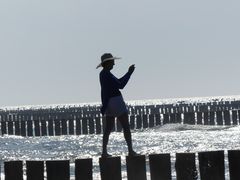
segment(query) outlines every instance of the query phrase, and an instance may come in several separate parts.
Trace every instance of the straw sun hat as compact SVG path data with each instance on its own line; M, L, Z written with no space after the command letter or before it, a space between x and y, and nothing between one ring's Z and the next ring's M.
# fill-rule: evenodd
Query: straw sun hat
M102 66L103 63L110 60L122 59L119 57L115 57L111 55L113 54L109 53L106 53L102 55L101 58L101 62L96 68L96 69Z

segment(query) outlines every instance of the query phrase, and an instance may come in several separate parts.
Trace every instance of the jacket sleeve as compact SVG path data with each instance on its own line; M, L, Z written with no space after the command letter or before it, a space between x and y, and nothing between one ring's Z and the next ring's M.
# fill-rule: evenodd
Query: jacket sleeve
M129 80L131 75L131 73L127 72L124 76L119 79L118 79L114 76L112 74L112 81L113 85L117 87L119 89L123 89L125 87Z

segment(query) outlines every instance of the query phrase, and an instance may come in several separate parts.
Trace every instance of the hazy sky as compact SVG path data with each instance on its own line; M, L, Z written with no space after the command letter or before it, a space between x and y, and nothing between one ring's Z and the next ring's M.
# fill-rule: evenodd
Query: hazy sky
M126 87L122 92L126 100L162 98L171 98L205 96L238 95L240 91L239 73L240 65L240 1L220 0L105 0L0 0L0 60L1 64L0 77L0 106L42 104L100 102L100 94L99 75L100 69L96 70L96 66L100 61L100 56L107 51L115 55L123 58L116 63L113 73L119 77L125 73L131 64L136 64L136 70Z

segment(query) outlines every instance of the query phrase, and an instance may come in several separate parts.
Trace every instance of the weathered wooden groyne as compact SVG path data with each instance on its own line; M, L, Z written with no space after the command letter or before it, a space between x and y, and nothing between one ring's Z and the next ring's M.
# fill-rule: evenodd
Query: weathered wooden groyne
M24 109L10 109L0 110L0 135L8 134L9 135L34 136L50 136L69 135L92 134L101 134L103 131L105 120L100 113L100 106L94 105L89 105L87 106L72 106L48 108ZM205 103L192 103L188 104L183 102L179 102L175 104L165 104L143 105L128 105L130 123L131 129L136 129L149 128L169 123L173 123L211 125L239 125L240 107L240 101L236 100L237 101L213 101ZM117 120L113 131L121 131L121 127Z
M217 151L193 153L177 153L174 160L172 159L170 154L152 154L148 156L144 156L144 155L132 157L126 156L126 162L127 180L147 180L147 169L149 169L151 180L171 180L175 176L177 180L195 180L199 179L204 180L226 180L226 174L229 174L230 180L240 180L240 174L239 168L240 164L240 150L231 150L227 151ZM70 173L74 176L76 180L93 180L93 166L92 159L75 159L73 172L70 172L70 160L46 161L10 161L4 163L4 168L5 180L23 180L24 173L26 175L26 180L44 180L45 175L47 180L70 180ZM122 180L121 157L112 157L110 158L100 158L99 163L101 179L104 180ZM172 167L171 164L175 164L175 167ZM177 172L174 176L172 172ZM228 165L226 169L226 161Z

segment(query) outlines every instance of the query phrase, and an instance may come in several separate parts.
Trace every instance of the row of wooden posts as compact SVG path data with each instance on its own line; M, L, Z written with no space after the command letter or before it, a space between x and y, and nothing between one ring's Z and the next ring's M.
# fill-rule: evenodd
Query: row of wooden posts
M214 151L210 152L188 153L177 153L176 156L175 162L176 180L195 180L199 179L204 180L225 180L226 176L226 169L224 151ZM153 154L148 156L149 162L146 166L146 158L144 155L131 157L127 156L126 159L127 180L147 180L147 171L149 168L151 180L170 180L173 178L171 162L171 158L170 154ZM57 161L26 161L26 173L27 180L44 180L44 169L46 169L46 180L70 180L70 162L67 160L59 160ZM104 180L122 180L121 157L112 157L110 158L100 158L99 163L101 179ZM75 162L75 180L93 180L93 166L92 159L77 159ZM23 164L25 164L23 161L11 161L7 162L4 162L4 170L5 180L23 180ZM227 156L228 165L230 180L240 180L240 173L239 169L240 165L240 150L229 150Z
M42 118L41 116L33 116L25 115L15 116L12 120L7 120L2 117L0 123L0 134L2 135L6 134L10 135L33 136L49 136L70 135L93 134L102 134L105 124L105 117L99 116L92 117L68 116L68 117L61 114L59 115L55 115ZM202 112L192 113L194 112L185 113L149 114L133 115L129 115L129 120L131 129L139 129L150 128L155 126L159 126L170 123L190 124L193 125L197 124L200 125L239 125L240 114L240 110L226 110L224 111L218 111ZM118 132L122 130L120 123L116 121L113 131L118 131Z
M0 110L0 135L8 134L10 135L33 136L48 136L69 135L92 134L101 134L104 128L105 118L100 115L100 106L92 105L94 106L74 107L68 107L51 109L39 109L31 110L27 109L17 110ZM239 125L240 101L214 101L209 103L181 104L165 104L157 105L159 104L151 105L128 105L130 123L131 129L137 129L148 128L169 123L195 124L208 125ZM121 131L121 127L117 120L114 127L114 131Z

